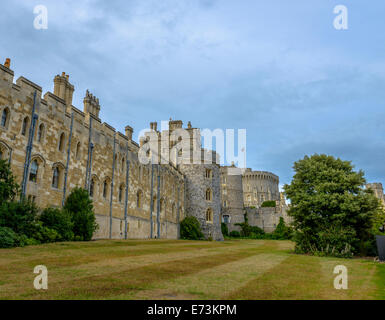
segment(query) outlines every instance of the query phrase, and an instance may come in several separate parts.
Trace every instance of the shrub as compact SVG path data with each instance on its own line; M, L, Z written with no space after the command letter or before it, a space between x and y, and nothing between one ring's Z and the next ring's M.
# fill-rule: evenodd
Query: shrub
M270 200L268 201L264 201L261 206L262 207L276 207L276 202L272 200L270 202Z
M239 238L241 235L239 231L234 230L230 232L230 237L234 237Z
M59 241L60 237L60 236L56 230L43 226L42 222L40 221L36 221L38 222L33 223L32 227L33 233L31 237L32 238L38 241L36 242L38 243L49 243Z
M20 190L19 186L15 181L15 179L11 171L10 166L8 161L0 159L0 204L1 204L6 201L13 201L16 197Z
M73 222L71 221L71 217L69 213L63 210L55 208L48 208L44 210L39 218L40 222L41 220L44 226L54 230L58 233L58 241L69 241L73 240L74 236L73 230Z
M287 240L292 238L292 231L290 227L286 226L284 221L283 217L280 217L279 223L273 233L273 237L278 240Z
M79 188L75 188L68 197L65 202L64 209L65 212L70 215L73 224L73 228L74 240L87 241L91 240L94 232L96 231L98 227L93 209L93 205L87 190Z
M191 240L200 240L204 238L204 236L201 230L201 227L199 222L196 217L190 216L186 216L180 224L180 235L182 239Z
M3 202L0 206L0 226L5 227L11 228L15 233L20 234L25 234L29 238L33 236L34 229L33 228L33 224L36 220L38 209L33 203L24 200L20 202Z
M228 236L229 234L228 228L226 223L221 223L221 229L223 236Z
M7 227L0 227L0 248L10 248L16 246L17 234L11 229Z

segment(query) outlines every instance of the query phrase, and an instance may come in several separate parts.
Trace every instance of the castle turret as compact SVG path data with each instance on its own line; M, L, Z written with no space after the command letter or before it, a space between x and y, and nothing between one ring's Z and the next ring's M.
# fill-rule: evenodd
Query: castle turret
M69 81L69 75L66 75L64 71L60 77L60 75L56 75L54 79L54 94L65 101L67 107L67 111L71 112L70 111L72 107L72 101L73 97L74 87Z
M83 101L84 105L84 112L86 115L89 114L96 118L100 118L99 117L100 108L99 99L94 96L87 90L86 92L86 96L85 96Z

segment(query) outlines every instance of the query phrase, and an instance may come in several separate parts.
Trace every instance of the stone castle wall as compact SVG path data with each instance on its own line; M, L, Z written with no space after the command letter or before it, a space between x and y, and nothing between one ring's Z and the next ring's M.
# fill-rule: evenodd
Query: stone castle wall
M0 116L6 111L6 123L0 126L0 156L9 160L18 183L22 184L34 98L36 91L36 108L35 113L38 117L33 138L31 164L36 161L38 168L36 177L31 177L31 165L27 177L26 196L42 208L51 206L60 207L63 200L69 141L71 135L71 141L66 188L66 196L76 187L84 187L91 188L96 216L100 227L94 238L123 238L125 234L125 206L127 201L127 238L143 238L156 237L159 233L162 238L177 238L179 221L183 219L185 210L184 199L185 179L183 174L172 165L162 165L160 172L160 186L158 194L157 171L154 175L153 186L153 195L154 207L151 215L151 172L154 168L150 165L143 165L138 160L138 144L132 140L132 129L127 125L125 135L117 131L112 127L98 118L100 108L99 101L87 92L84 101L84 113L72 105L72 94L74 89L67 75L55 76L54 94L48 91L42 98L42 88L29 80L22 77L13 82L14 73L10 68L0 65ZM90 164L90 178L86 179L87 169ZM92 143L94 147L92 151L92 164L89 148ZM73 115L72 135L69 134ZM52 183L57 173L56 184ZM128 171L128 185L126 183Z

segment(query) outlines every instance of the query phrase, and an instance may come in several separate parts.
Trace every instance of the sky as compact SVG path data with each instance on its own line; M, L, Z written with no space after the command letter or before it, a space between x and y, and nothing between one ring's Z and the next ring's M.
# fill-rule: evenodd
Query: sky
M75 87L73 104L81 110L86 89L99 98L101 106L100 118L122 132L127 124L134 128L134 138L138 141L138 133L149 126L149 122L176 119L192 123L193 127L213 129L247 129L247 167L273 172L280 177L280 184L290 183L293 175L292 164L306 155L324 153L352 161L356 170L362 169L368 182L385 182L385 0L335 0L113 0L52 1L44 0L2 0L0 16L0 62L9 56L16 78L23 76L43 87L43 93L53 90L53 77L63 71L70 75L70 81ZM348 10L348 30L337 30L333 23L336 16L333 9L338 5L345 5ZM34 29L34 7L43 4L47 9L48 29Z

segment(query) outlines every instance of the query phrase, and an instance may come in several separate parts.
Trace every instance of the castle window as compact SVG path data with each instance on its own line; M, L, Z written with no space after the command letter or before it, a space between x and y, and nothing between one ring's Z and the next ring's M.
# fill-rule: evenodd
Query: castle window
M0 150L0 160L3 159L3 152L4 151Z
M121 161L121 168L120 169L122 173L124 170L125 162L125 158L123 157Z
M210 169L206 169L205 172L205 177L208 178L212 178L212 170Z
M211 223L213 222L213 212L211 208L208 208L206 211L206 222Z
M175 207L175 203L173 203L172 206L172 217L175 217L175 210L176 212Z
M65 141L65 135L63 132L60 136L58 149L60 149L58 150L62 152L64 151Z
M160 214L163 215L164 215L165 211L165 201L166 200L162 199L160 201Z
M227 195L227 189L225 188L223 188L223 195Z
M142 208L142 191L140 190L138 190L137 195L137 208Z
M38 166L39 168L37 160L33 160L31 164L30 172L29 177L29 181L36 183L37 182Z
M226 209L227 205L227 203L226 199L223 203L223 205Z
M105 198L106 200L108 193L108 183L106 179L103 184L103 198Z
M58 167L55 167L53 170L53 176L52 183L52 187L57 189L59 188L59 184L60 170Z
M208 201L212 201L212 191L209 187L206 191L206 200Z
M152 204L153 208L153 212L156 212L157 202L157 200L155 196L154 195L152 202L153 200Z
M1 121L1 125L2 127L6 127L6 126L8 122L9 112L8 108L5 108L2 113Z
M230 220L229 217L230 219L229 215L224 215L223 218L223 222L227 224L231 221Z
M39 129L38 127L37 140L39 142L41 142L43 137L44 131L44 124L40 124Z
M78 161L80 157L80 150L81 144L82 143L78 142L76 147L76 151L75 156Z
M124 187L122 184L119 189L119 202L122 202L123 195L123 191Z
M27 117L25 117L23 121L21 134L24 136L26 135L28 127L29 122L29 118Z
M95 183L93 178L90 183L90 187L89 191L90 197L93 197L94 195Z

